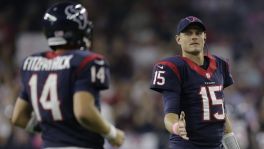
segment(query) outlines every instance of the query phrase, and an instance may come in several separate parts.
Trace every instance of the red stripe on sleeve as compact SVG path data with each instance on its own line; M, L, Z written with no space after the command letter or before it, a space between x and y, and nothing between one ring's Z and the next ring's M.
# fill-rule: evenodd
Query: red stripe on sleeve
M101 58L99 59L103 58L101 55L97 54L94 54L90 55L84 58L81 62L79 66L76 71L77 76L83 68L89 63L94 60L98 58Z
M173 70L173 71L177 76L180 81L181 79L181 78L178 67L176 67L178 66L174 64L174 63L166 61L162 61L157 64L161 64L167 66L171 69Z

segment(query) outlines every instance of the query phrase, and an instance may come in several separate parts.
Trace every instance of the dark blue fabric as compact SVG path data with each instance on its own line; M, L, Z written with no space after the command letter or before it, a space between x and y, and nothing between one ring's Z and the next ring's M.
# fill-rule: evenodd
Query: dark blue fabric
M103 147L104 141L103 137L99 134L95 133L84 128L79 124L75 118L73 111L73 96L75 92L82 91L90 92L94 97L96 106L100 111L100 98L99 94L100 90L108 88L109 80L109 67L107 62L103 58L94 56L97 54L87 51L73 50L54 57L47 57L49 59L51 59L62 56L72 56L69 69L55 70L47 70L35 71L23 69L21 65L21 73L23 88L20 95L21 98L31 103L31 92L29 84L29 81L32 75L37 75L37 95L39 99L41 95L45 83L50 74L57 75L57 94L59 102L59 108L61 112L63 119L58 121L54 120L50 109L44 109L39 100L37 99L40 115L42 119L40 125L42 132L42 136L44 143L43 147L64 147L71 146L101 149ZM102 66L105 71L100 75L105 75L105 80L101 81L97 78L93 81L91 81L91 67L97 71ZM30 57L39 57L46 58L47 52L31 55ZM104 64L99 66L95 61L96 60L104 61ZM49 94L47 98L51 98Z
M206 70L211 63L215 62L215 66L210 66L216 69L214 70L210 77L199 74L198 70L194 70L184 59L178 56L162 59L162 64L172 63L177 68L180 78L176 74L172 67L167 67L173 65L161 65L160 61L155 65L153 69L151 89L159 92L162 94L164 101L164 109L165 113L173 113L180 114L181 110L185 112L186 127L187 135L190 139L189 141L195 146L204 147L209 146L216 147L220 145L224 132L224 127L225 119L216 117L217 115L221 115L225 112L223 88L232 84L233 82L226 62L216 56L212 56L210 59L206 55L204 65L197 68ZM158 84L155 80L159 71L163 71L160 77L164 77L164 84ZM180 139L175 135L170 135L170 143L174 144ZM209 120L205 119L204 113L205 109L204 104L208 104ZM224 105L222 106L219 102L220 102Z

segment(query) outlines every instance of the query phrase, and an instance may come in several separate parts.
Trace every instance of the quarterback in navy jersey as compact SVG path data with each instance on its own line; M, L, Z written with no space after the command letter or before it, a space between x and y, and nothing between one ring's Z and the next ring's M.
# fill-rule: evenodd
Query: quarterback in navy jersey
M45 52L34 54L25 58L20 68L22 86L22 90L17 100L12 117L12 123L17 126L24 128L29 131L33 130L37 123L39 124L43 141L43 148L56 149L56 148L93 149L103 149L104 137L115 147L121 146L124 140L124 132L116 128L102 117L100 113L100 91L109 88L109 66L104 57L88 50L91 44L92 23L88 20L86 9L81 4L70 2L63 2L54 5L47 10L44 16L44 30L49 46L54 50ZM34 114L31 118L31 110L34 110Z
M174 56L161 60L154 65L151 85L151 89L161 93L163 95L164 103L164 110L165 114L164 121L166 129L171 133L169 143L170 149L222 149L224 144L226 149L238 149L239 147L231 128L230 123L227 117L225 106L223 90L234 83L229 68L228 63L217 56L204 54L204 47L206 36L205 27L202 21L196 17L192 16L181 19L177 28L176 42L181 46L182 52L182 56Z

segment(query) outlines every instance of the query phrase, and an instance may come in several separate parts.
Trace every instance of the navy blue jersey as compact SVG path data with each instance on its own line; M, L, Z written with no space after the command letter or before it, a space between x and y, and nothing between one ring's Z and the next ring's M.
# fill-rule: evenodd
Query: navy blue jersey
M30 103L35 112L41 128L42 130L42 137L44 141L44 147L61 147L72 146L92 148L103 148L104 140L102 136L87 130L80 125L75 118L73 110L73 96L76 91L87 91L93 94L97 108L100 110L99 91L108 88L109 84L109 66L102 56L88 51L71 50L60 54L53 51L44 52L27 57L24 61L21 67L21 76L23 88L21 92L20 97Z
M198 146L209 146L216 147L220 145L224 131L225 113L224 98L223 89L233 83L233 81L227 63L221 59L215 56L205 56L205 58L208 62L208 67L205 69L199 66L188 58L177 56L162 60L155 64L152 77L151 88L152 89L161 93L169 99L164 99L164 109L165 113L175 113L180 115L181 110L185 112L186 130L191 142ZM175 143L182 140L178 135L170 135L170 143Z

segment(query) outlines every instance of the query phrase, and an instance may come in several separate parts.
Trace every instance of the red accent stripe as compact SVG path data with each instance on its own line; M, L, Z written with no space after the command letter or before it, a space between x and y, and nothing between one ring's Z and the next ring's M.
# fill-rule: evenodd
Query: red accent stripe
M94 60L98 58L102 59L104 57L98 54L92 54L88 56L83 59L80 64L76 71L77 76L83 68L89 63Z
M216 61L214 57L210 55L206 56L208 57L210 61L209 64L209 68L208 66L207 70L202 69L202 68L191 60L186 57L179 57L182 58L186 63L187 61L187 63L191 68L192 69L202 76L208 79L210 79L215 71L216 71L217 67L216 65ZM207 74L209 74L209 78L208 76Z
M46 58L51 59L61 55L66 51L49 51L45 53Z
M60 55L58 54L53 51L49 51L47 52L46 52L45 56L49 59L55 58L56 57Z
M166 61L162 61L157 64L161 64L167 66L171 69L173 70L173 71L177 76L180 81L181 79L181 78L177 65L174 64L174 63Z
M211 56L208 56L210 60L210 64L208 69L207 70L210 74L211 77L216 70L217 69L216 60L213 56L209 55Z

